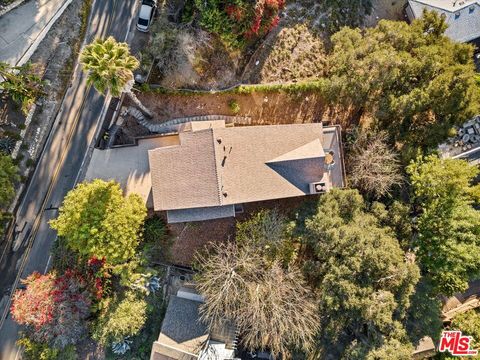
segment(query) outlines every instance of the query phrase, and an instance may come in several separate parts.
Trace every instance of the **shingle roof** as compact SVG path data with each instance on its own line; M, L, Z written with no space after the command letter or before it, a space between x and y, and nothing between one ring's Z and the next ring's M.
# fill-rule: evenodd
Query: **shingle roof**
M445 20L448 25L445 35L446 35L452 39L461 42L466 42L474 40L480 37L480 0L465 0L461 1L449 0L409 0L408 2L415 18L421 17L424 9L431 11L435 11L445 16Z
M162 354L176 359L180 358L178 354L198 355L208 339L208 330L206 325L199 321L199 307L202 303L195 301L171 295L165 317L163 321L160 335L157 342L162 347L161 352Z
M220 206L305 195L309 193L308 183L322 180L325 173L323 161L324 157L323 148L333 149L340 169L341 161L337 127L325 134L321 124L293 124L287 125L252 126L225 128L215 128L180 134L180 145L149 150L149 158L152 177L154 210L166 210ZM343 186L343 173L337 170L329 179L333 186Z

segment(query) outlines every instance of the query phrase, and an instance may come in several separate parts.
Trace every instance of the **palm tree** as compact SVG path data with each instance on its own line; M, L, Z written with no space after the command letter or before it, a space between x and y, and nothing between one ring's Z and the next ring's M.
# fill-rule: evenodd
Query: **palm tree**
M112 95L116 97L120 96L123 92L129 95L142 112L151 117L153 116L150 110L145 107L135 95L132 91L134 81L133 70L139 67L139 62L135 57L130 54L128 43L118 42L111 36L106 39L97 39L93 42L85 47L80 56L80 61L88 75L88 83L93 85L97 91L104 94L109 90Z

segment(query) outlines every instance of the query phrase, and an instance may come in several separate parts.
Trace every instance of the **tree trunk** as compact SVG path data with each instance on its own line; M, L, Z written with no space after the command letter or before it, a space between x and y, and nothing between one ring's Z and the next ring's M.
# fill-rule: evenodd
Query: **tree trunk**
M153 113L146 107L142 104L142 103L136 96L133 92L132 90L128 91L127 90L127 94L132 100L139 109L146 115L150 118L154 117L153 116Z

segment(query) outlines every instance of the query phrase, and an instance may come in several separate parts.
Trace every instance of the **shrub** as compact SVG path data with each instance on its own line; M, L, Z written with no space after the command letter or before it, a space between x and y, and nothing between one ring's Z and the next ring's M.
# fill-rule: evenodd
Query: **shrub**
M26 290L17 290L14 294L11 309L13 320L22 325L26 325L32 333L32 340L48 344L55 347L64 348L68 345L76 343L84 333L85 327L84 321L89 314L90 299L85 289L86 285L81 277L68 270L64 275L58 277L52 273L44 275L35 272L24 281L26 285Z
M228 105L233 114L238 114L240 111L240 106L236 100L235 99L231 99L228 103Z
M167 229L165 224L163 220L156 216L155 216L146 220L144 224L144 240L147 242L157 242L163 240L167 235Z
M34 166L35 162L35 160L31 158L28 158L26 161L26 165L27 167L31 167Z
M101 344L105 345L123 341L126 337L133 336L139 333L145 323L146 319L147 304L145 300L139 298L132 292L127 292L122 299L115 298L111 299L106 299L103 303L105 307L105 313L100 314L99 318L94 326L92 337Z
M63 349L53 348L48 345L44 343L36 342L27 337L22 337L17 341L17 345L23 347L23 352L22 359L27 360L76 360L77 358L76 349L74 345L67 346Z
M241 48L250 43L267 34L270 30L278 25L280 19L278 14L285 4L285 0L258 0L254 1L238 0L230 0L225 3L219 0L212 0L208 1L198 0L194 0L195 7L200 14L200 24L206 30L219 36L226 45L231 48Z

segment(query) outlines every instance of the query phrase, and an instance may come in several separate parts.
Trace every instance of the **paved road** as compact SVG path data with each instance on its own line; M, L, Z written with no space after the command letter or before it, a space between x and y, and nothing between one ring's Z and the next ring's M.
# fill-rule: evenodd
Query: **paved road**
M55 234L48 226L48 221L56 216L58 208L67 192L74 186L89 146L91 146L102 111L106 111L106 102L104 97L97 94L93 88L87 86L85 77L79 67L75 71L71 86L65 97L61 112L57 118L40 160L33 175L31 182L17 213L16 222L18 232L15 236L15 241L19 247L18 251L9 250L0 264L0 295L13 284L20 268L23 266L22 279L34 271L45 272L50 260L49 253ZM135 9L135 0L95 0L93 5L91 19L87 35L87 42L106 35L112 35L119 40L124 40ZM8 315L0 330L0 360L14 360L18 354L15 344L19 328ZM0 312L2 314L6 297L4 297Z
M57 13L61 13L62 6L68 0L30 0L0 17L0 61L8 62L13 65L17 63L27 51L34 42L41 36L43 29L55 21L55 17Z

